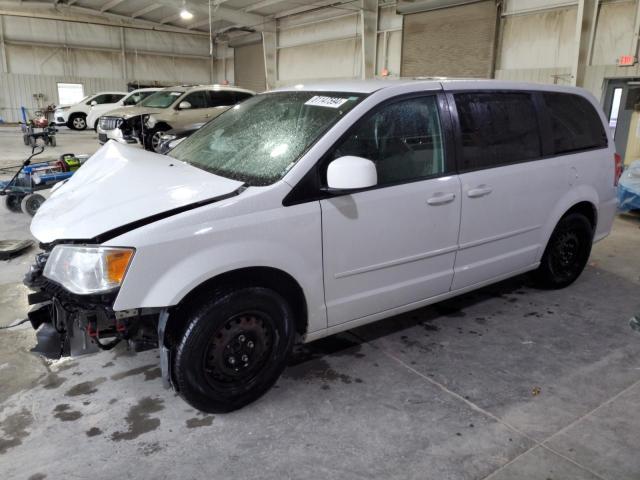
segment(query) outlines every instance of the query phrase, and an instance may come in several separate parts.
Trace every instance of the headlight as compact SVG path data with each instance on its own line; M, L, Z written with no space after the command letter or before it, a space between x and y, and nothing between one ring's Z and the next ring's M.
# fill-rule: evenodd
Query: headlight
M163 142L174 140L176 137L176 135L172 134L165 134L167 133L163 134L160 137Z
M150 128L154 128L157 122L157 120L153 115L149 115L146 120L145 123L146 126Z
M172 141L168 144L169 149L173 149L174 148L187 138L188 137L181 137L183 138L176 139Z
M134 254L134 249L128 248L98 247L84 247L68 245L57 245L52 251L47 262L43 273L45 277L58 283L71 292L77 294L87 294L102 293L116 288L121 285Z

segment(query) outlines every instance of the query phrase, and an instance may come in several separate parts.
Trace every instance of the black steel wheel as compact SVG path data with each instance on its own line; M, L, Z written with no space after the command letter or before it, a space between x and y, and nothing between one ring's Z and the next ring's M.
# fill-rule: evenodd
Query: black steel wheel
M293 344L294 336L294 321L292 311L286 300L273 290L261 287L248 287L228 291L192 309L187 315L188 326L175 350L175 358L173 366L174 382L179 393L189 404L203 411L214 413L233 411L244 406L260 397L275 383L285 366Z
M539 286L546 288L563 288L574 282L584 270L590 254L593 240L593 229L588 219L584 215L573 213L562 218L553 232L542 257L540 266L534 273L534 277Z
M21 203L22 197L19 195L10 193L5 196L5 205L9 211L16 213L21 213Z

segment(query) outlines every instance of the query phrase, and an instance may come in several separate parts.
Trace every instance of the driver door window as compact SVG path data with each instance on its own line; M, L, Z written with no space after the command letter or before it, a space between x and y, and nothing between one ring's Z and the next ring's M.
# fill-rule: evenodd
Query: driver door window
M438 112L437 100L435 96L403 100L387 105L369 115L356 128L335 150L332 158L348 155L363 157L373 161L376 165L379 185L399 183L436 176L445 172L443 139Z
M191 103L191 109L195 109L208 108L209 106L208 96L206 91L198 91L192 93L188 95L182 100Z
M96 104L103 104L108 102L106 102L108 95L104 94L103 95L99 95L90 100L85 104L90 105L91 105L95 100Z
M379 187L321 199L324 280L328 320L330 326L422 301L448 291L452 282L460 220L460 184L457 175L447 175L442 128L439 121L437 95L425 95L385 104L366 115L337 146L330 158L351 155L367 158L376 164Z

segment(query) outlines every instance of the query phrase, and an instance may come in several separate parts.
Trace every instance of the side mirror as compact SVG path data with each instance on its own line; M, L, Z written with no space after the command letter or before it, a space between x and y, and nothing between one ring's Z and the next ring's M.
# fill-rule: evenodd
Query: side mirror
M187 101L183 101L179 103L178 107L180 110L189 109L193 106Z
M91 101L90 105L93 106L97 105L98 104L96 100L92 100L94 101Z
M372 161L361 157L353 156L343 156L332 161L329 165L327 171L327 185L330 190L343 191L362 189L371 187L377 185L377 173L375 165Z

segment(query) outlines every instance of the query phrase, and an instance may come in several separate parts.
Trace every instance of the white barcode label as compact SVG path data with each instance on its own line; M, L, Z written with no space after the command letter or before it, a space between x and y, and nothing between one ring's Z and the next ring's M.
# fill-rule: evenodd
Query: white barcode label
M323 96L314 96L305 103L305 105L315 106L319 106L333 108L338 108L349 100L346 98L333 97Z

